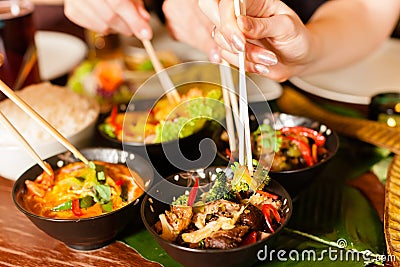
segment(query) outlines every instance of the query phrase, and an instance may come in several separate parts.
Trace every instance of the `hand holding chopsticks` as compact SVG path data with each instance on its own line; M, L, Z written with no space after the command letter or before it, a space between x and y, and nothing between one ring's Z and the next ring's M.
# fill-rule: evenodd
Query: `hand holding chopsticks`
M70 151L79 159L86 164L88 164L88 160L80 153L78 149L73 146L68 140L42 117L34 110L23 100L18 96L16 95L14 91L7 86L4 82L0 80L0 91L4 93L8 98L20 107L23 111L38 123L54 137L63 145Z

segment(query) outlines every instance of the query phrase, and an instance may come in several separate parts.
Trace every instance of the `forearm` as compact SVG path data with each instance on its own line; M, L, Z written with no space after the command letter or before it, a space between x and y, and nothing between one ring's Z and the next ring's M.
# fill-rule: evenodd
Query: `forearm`
M369 54L373 49L378 47L390 34L399 16L400 8L400 1L396 0L383 0L379 1L371 0L332 0L320 7L306 26L310 32L312 43L310 50L309 62L298 69L296 75L302 75L331 69L346 65L354 62Z

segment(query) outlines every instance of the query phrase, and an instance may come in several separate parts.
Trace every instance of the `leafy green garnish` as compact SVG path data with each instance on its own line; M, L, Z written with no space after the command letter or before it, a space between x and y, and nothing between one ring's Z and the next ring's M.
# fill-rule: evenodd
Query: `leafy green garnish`
M99 129L108 136L112 138L116 138L115 129L115 127L108 123L104 123L99 126Z
M97 172L97 179L100 181L105 181L106 179L105 175L103 171L99 171L101 172Z
M59 211L70 210L72 207L72 200L71 200L64 202L60 204L55 207L51 208L51 211Z
M80 199L80 208L87 208L93 206L95 202L94 201L92 196L86 196Z
M144 62L137 66L137 70L144 71L149 71L154 69L152 63L150 59L149 59L145 61Z
M112 200L108 202L102 205L101 205L103 212L111 212L113 208L113 204Z
M110 201L111 199L111 190L109 185L97 184L96 184L94 188L95 189L94 200L99 203L104 204Z
M281 137L277 137L276 132L269 124L261 124L256 131L253 132L254 139L257 140L258 135L262 137L258 140L258 145L262 147L264 149L270 149L274 151L274 152L278 152L280 148L282 143L282 139Z

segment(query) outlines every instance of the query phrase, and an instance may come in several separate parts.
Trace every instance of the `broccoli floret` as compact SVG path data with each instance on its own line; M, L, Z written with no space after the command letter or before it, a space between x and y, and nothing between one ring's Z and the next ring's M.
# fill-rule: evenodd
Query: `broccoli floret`
M248 183L241 181L233 188L234 191L239 192L245 192L250 190L250 187Z
M212 187L206 195L205 202L211 202L220 199L224 199L230 194L228 194L230 190L227 183L227 178L225 173L223 172L219 172L221 173L218 173L214 183Z
M179 196L176 200L172 202L172 205L184 205L186 206L188 202L188 195L184 194L184 195Z

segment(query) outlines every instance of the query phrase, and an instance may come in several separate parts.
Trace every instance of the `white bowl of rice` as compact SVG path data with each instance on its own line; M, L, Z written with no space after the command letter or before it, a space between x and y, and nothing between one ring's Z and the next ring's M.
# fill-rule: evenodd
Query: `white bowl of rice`
M57 86L47 83L33 84L16 93L37 112L70 141L75 147L80 148L90 145L95 132L95 126L99 113L99 104L94 100L75 93L65 87ZM55 140L48 132L26 114L15 104L8 99L0 101L0 109L14 126L25 138L43 160L61 152L66 151L66 148ZM0 124L0 176L10 179L15 180L26 170L36 163L28 153L4 125Z

